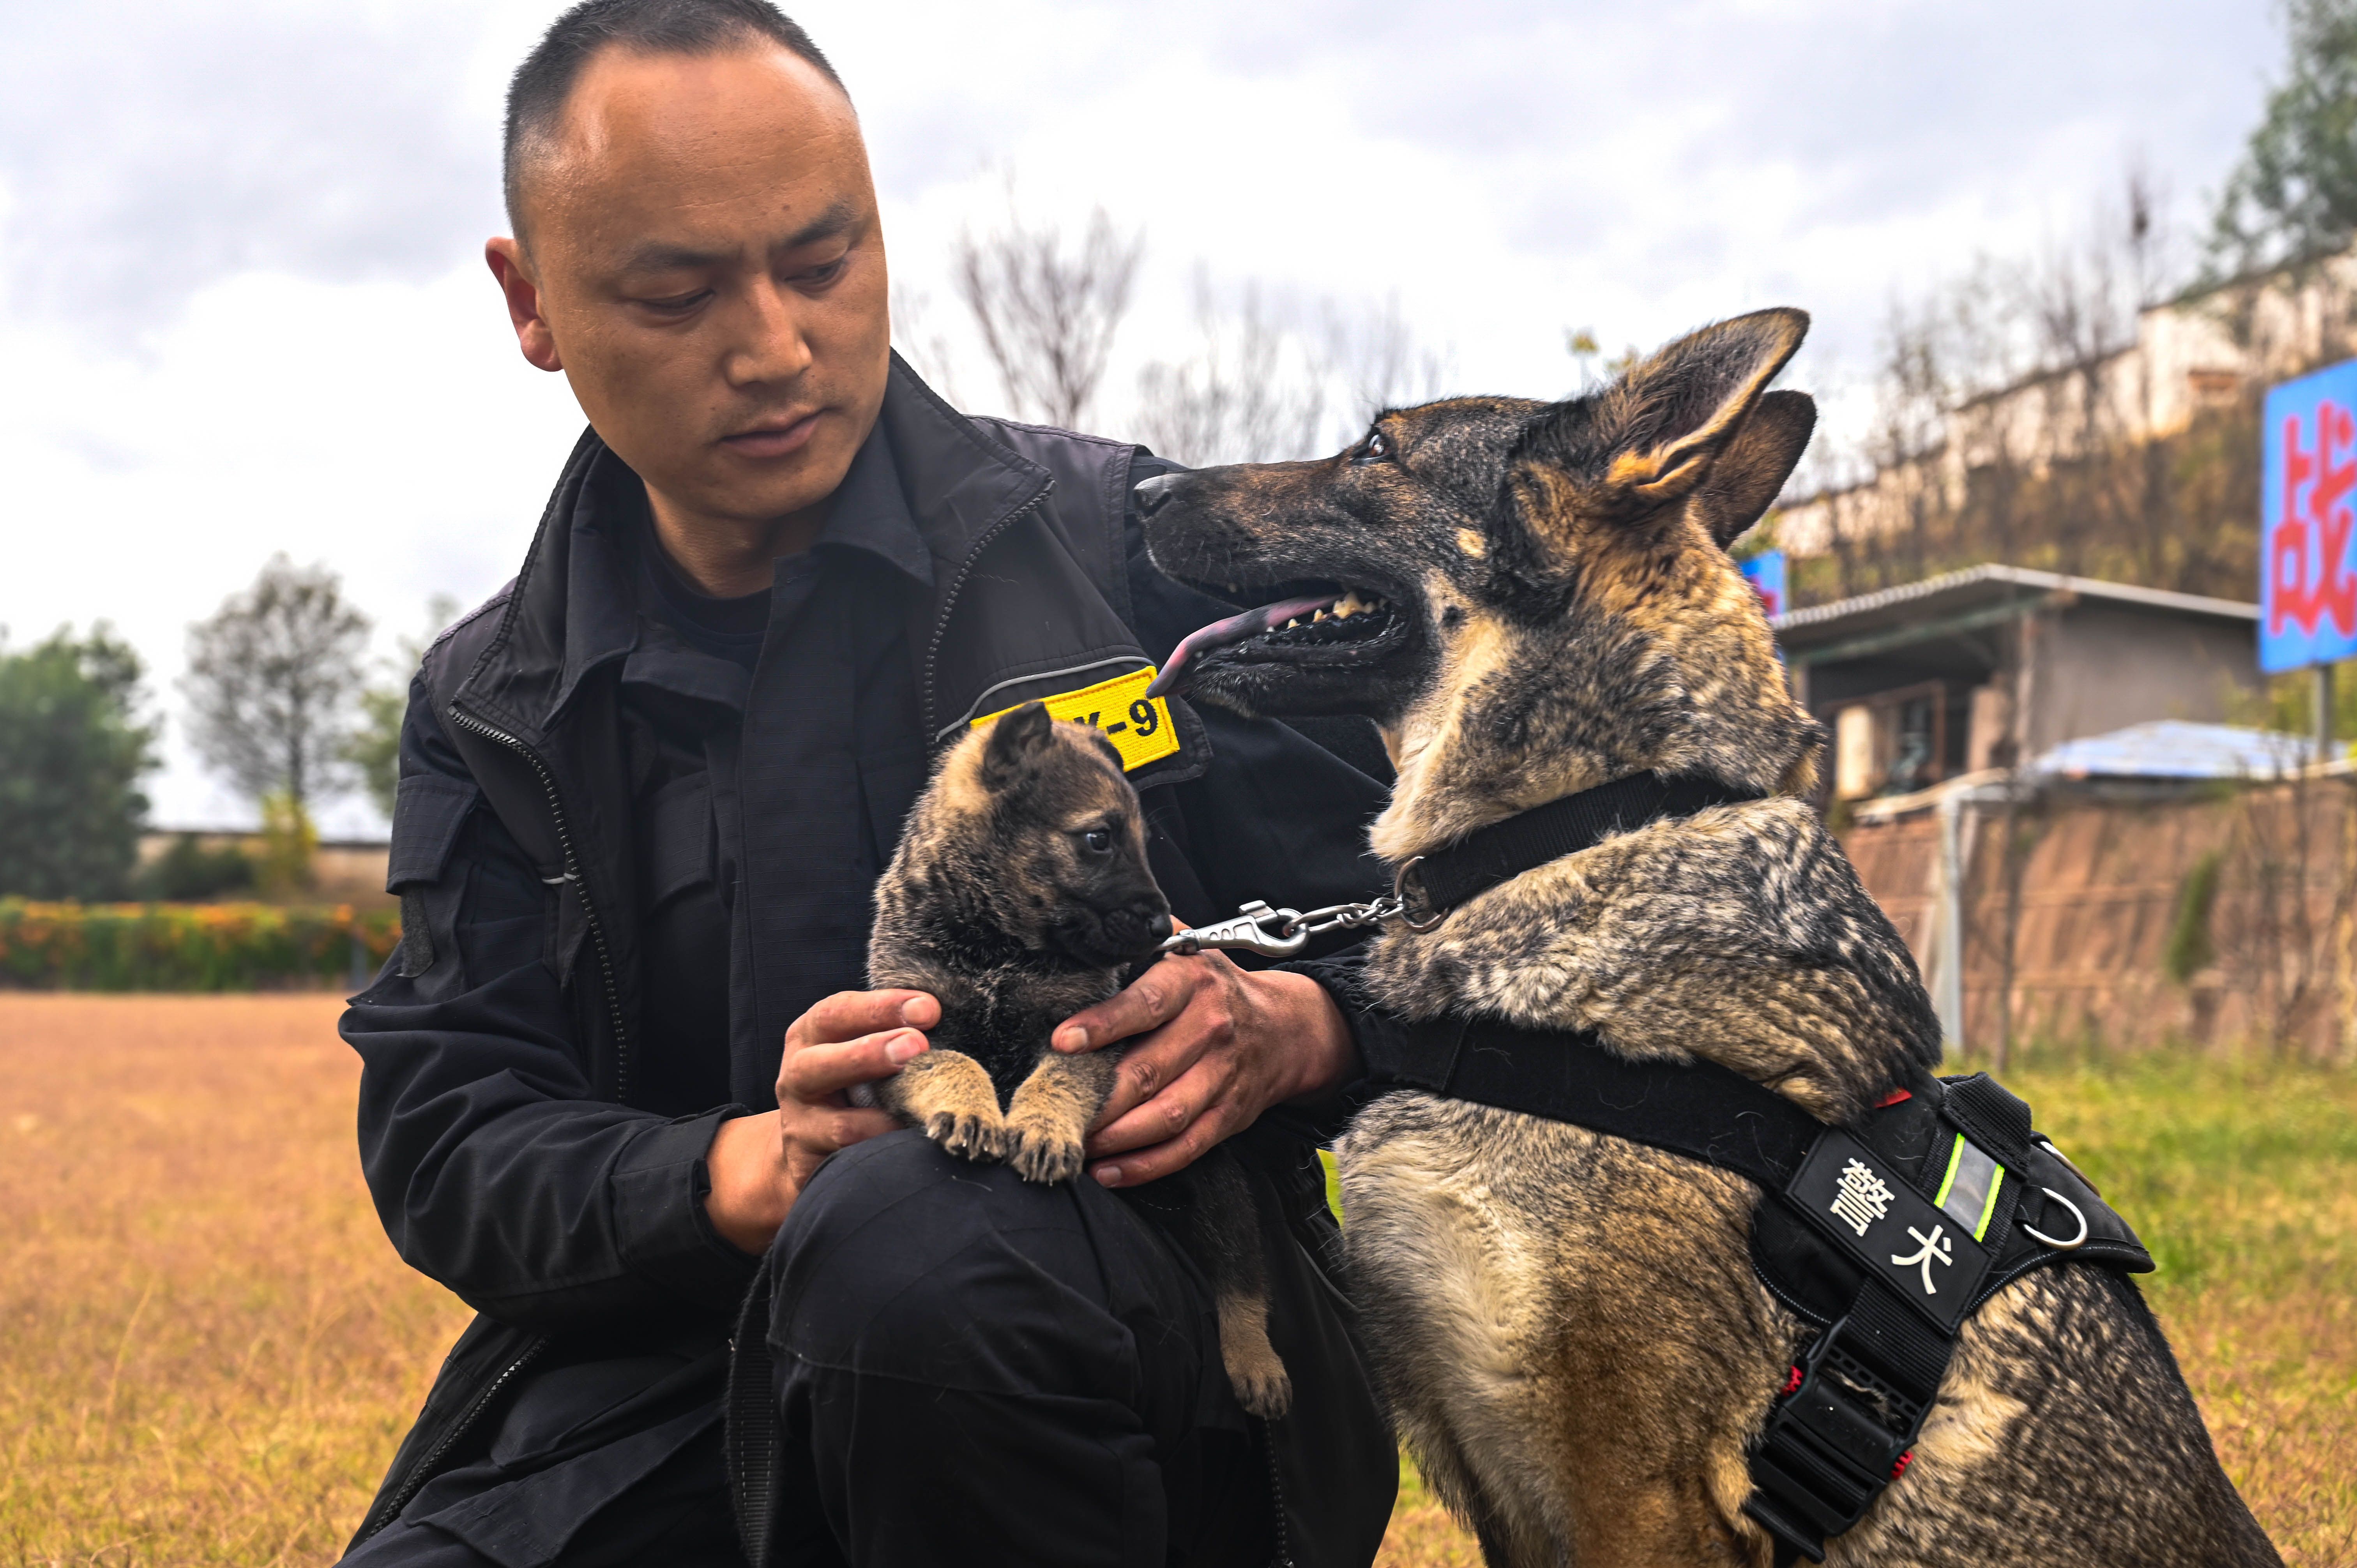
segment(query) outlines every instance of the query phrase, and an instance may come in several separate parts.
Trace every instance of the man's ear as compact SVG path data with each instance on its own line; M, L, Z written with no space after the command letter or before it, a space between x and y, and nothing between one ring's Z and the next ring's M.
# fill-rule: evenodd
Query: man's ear
M1053 740L1053 722L1043 704L1036 701L1020 705L998 718L991 727L980 768L983 784L993 791L1003 789L1018 778L1047 752Z
M1722 550L1754 524L1774 500L1805 450L1817 415L1813 398L1800 392L1781 390L1765 393L1712 465L1688 503Z
M496 236L486 242L485 258L504 295L520 349L529 363L552 373L564 368L552 329L544 312L544 299L519 240Z
M1659 349L1604 392L1586 414L1591 425L1582 445L1601 444L1605 459L1600 498L1610 510L1651 510L1686 496L1699 488L1755 413L1766 385L1799 349L1810 323L1806 312L1777 307L1748 315L1700 329Z

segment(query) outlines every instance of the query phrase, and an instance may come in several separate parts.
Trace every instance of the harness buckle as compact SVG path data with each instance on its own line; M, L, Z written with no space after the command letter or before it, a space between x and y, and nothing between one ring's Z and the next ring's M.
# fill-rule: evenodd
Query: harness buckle
M1793 1381L1773 1408L1749 1462L1755 1487L1743 1510L1781 1541L1813 1563L1824 1562L1824 1541L1852 1527L1904 1466L1927 1407L1906 1396L1840 1343L1850 1320L1846 1316L1820 1334L1804 1354Z

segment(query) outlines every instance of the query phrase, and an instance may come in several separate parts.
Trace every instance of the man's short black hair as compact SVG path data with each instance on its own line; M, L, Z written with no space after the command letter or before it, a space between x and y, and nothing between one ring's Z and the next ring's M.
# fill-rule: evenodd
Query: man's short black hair
M503 140L503 190L510 223L522 237L520 171L531 145L552 134L583 70L599 50L612 44L645 54L709 55L763 42L772 43L808 61L840 90L842 80L805 31L766 0L581 0L560 16L514 73L508 94Z

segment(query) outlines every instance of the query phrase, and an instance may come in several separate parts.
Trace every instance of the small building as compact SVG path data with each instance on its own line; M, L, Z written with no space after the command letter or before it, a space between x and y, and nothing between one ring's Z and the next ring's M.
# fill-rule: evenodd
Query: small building
M2256 605L2014 567L1985 565L1780 616L1771 622L1800 700L1835 736L1832 797L1844 800L1913 792L1952 778L2040 757L2068 742L2155 720L2220 722L2263 688L2255 656Z

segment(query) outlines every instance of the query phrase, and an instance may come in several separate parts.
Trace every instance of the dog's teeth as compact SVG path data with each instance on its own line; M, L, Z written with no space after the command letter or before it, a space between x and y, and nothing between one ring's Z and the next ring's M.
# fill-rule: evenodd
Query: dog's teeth
M1321 608L1313 613L1312 623L1320 622L1329 618L1327 610Z
M1300 622L1298 618L1295 618L1287 621L1286 625L1286 629L1293 629L1299 628Z

